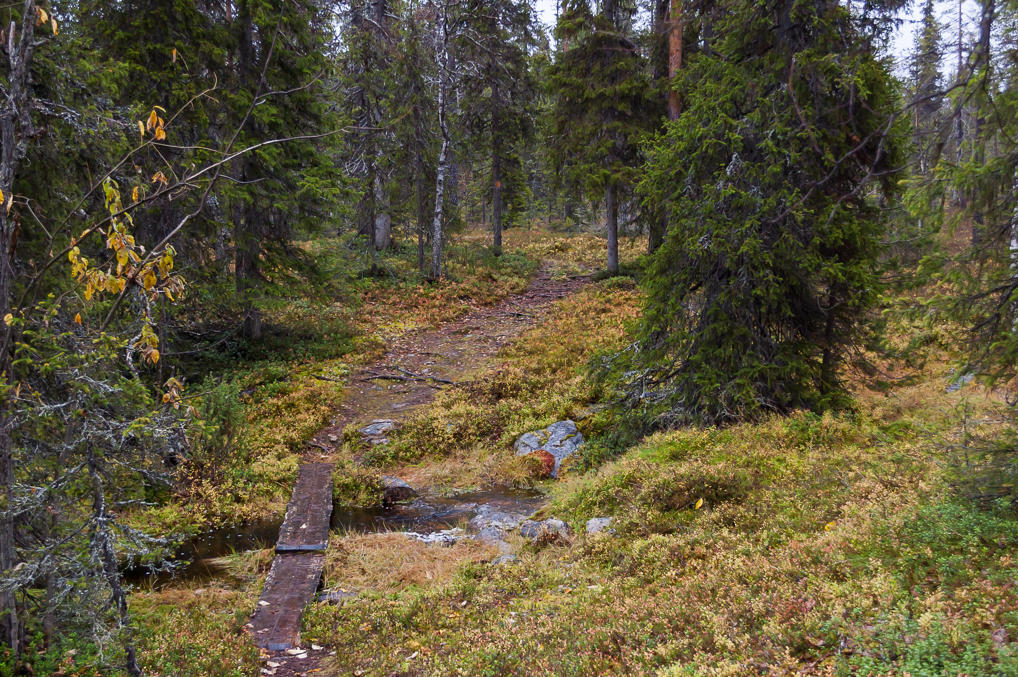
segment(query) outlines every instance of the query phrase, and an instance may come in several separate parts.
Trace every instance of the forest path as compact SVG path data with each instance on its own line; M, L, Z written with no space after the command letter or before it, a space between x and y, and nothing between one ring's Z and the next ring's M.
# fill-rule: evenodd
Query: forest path
M257 609L251 619L251 631L257 645L270 653L268 673L283 677L312 674L319 668L320 650L297 654L287 653L300 645L299 632L303 610L317 590L324 561L322 551L327 547L329 518L332 508L332 492L318 490L331 485L334 457L342 445L344 428L352 424L362 426L375 419L403 420L416 409L432 401L438 391L471 378L490 367L499 350L536 323L554 302L570 295L590 281L590 275L557 276L554 263L544 262L525 290L492 305L478 308L438 328L411 331L394 339L381 359L356 371L350 376L347 392L333 422L310 441L281 529L277 551ZM307 548L293 549L294 534Z

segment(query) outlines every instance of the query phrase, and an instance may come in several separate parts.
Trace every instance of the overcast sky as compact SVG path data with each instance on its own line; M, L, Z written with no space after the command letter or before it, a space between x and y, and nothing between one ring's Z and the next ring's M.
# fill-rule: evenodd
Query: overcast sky
M919 3L914 1L901 15L902 23L895 35L891 49L897 61L897 69L904 67L904 58L912 47L914 40L914 34L918 23ZM944 41L952 45L957 43L957 0L937 0L938 16L944 28ZM556 0L534 0L539 20L551 30L555 22ZM970 27L974 26L978 9L975 0L963 0L963 20L966 32L970 32ZM951 71L950 66L944 70Z

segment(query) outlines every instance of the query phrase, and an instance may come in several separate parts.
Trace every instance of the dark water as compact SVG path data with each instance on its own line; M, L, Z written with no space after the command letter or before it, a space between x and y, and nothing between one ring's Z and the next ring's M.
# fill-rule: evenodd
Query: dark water
M537 509L544 503L544 495L537 491L501 489L464 493L449 497L433 496L422 497L411 502L386 508L364 509L336 508L332 513L331 526L333 531L371 533L386 531L405 531L409 530L425 533L455 527L468 520L474 515L478 506L487 504L506 511L528 513Z
M230 573L222 557L244 551L274 547L282 520L278 518L205 531L178 546L172 556L156 565L156 570L148 566L138 566L124 571L124 577L126 581L137 586L147 586L162 587L168 584L181 581L200 582L213 579L230 578Z
M544 501L544 495L538 491L491 489L448 497L426 496L408 503L385 508L363 508L334 507L330 525L334 532L372 533L390 531L413 531L424 533L460 526L474 515L478 506L488 504L505 511L528 513L538 509ZM158 567L169 569L154 571L148 567L135 567L124 572L125 581L139 587L162 587L176 583L198 584L215 579L232 578L225 556L244 551L274 547L282 521L282 516L278 518L204 532L184 543Z

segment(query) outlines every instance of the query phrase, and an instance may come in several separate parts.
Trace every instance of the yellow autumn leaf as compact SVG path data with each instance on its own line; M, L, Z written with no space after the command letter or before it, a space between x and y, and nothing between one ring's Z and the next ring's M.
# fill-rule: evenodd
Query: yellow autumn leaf
M55 19L51 18L50 21L51 28L53 36L57 36L58 34L58 28L57 23Z
M41 7L37 7L37 12L38 16L37 25L45 23L49 20L49 16L47 12L43 9Z
M148 129L152 129L156 127L158 122L158 116L155 110L153 109L150 114L147 121L146 125Z
M697 500L697 501L694 506L695 511L696 510L700 509L703 505L704 501L702 497Z
M156 128L155 133L155 140L165 140L166 136L165 132L162 126Z
M159 350L153 349L148 353L147 358L154 364L158 363L160 356Z
M178 53L176 48L171 49L171 63L175 63L177 58Z
M146 290L150 290L156 285L157 281L155 273L150 269L145 272L143 280L143 285Z
M144 139L145 130L144 123L140 120L137 122L141 138Z
M82 319L80 313L76 313L75 317L74 318L74 322L79 325L83 324L82 323Z
M13 321L13 317L12 313L7 313L4 317L4 321L7 326L11 325Z
M132 191L132 201L136 203L139 199L139 186L135 186Z

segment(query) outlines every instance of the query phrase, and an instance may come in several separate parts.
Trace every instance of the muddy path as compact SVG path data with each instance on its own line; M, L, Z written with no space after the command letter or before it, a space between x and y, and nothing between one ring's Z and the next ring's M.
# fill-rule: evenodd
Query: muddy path
M304 495L300 487L316 472L319 485L331 482L332 464L342 447L344 429L350 425L362 426L377 419L399 421L433 400L440 391L468 381L492 367L499 350L541 320L553 303L575 292L590 281L590 276L558 276L553 265L543 264L523 293L510 296L498 303L480 308L437 328L412 331L393 340L382 358L351 373L348 389L332 423L310 440L301 469L302 479L295 488L280 534L282 538L299 530L312 531L320 520L308 518L318 511L331 510L331 498L320 495ZM277 546L277 553L250 628L266 659L262 673L282 677L313 674L321 670L321 662L330 650L324 647L301 647L299 629L303 609L313 596L321 574L322 556L320 551L291 552ZM328 542L328 531L308 535L308 542Z

